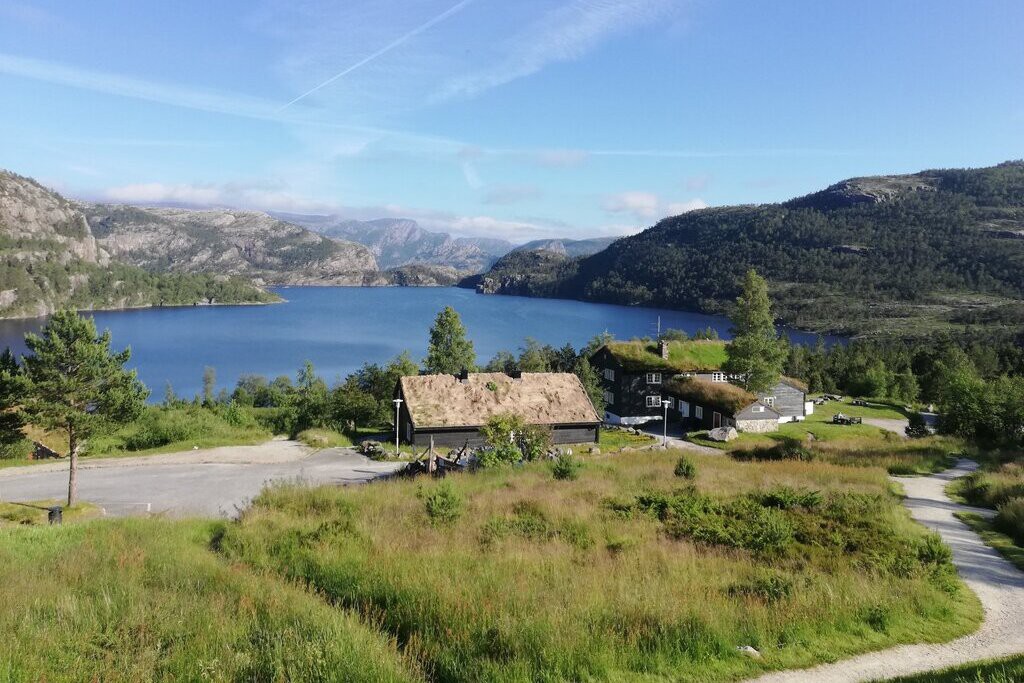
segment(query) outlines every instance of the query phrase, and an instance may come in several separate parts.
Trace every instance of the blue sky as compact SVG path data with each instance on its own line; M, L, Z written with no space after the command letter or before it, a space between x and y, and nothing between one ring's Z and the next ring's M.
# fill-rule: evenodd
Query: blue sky
M156 2L0 0L0 167L35 177L71 196L146 204L167 202L344 215L356 218L411 216L430 229L519 240L551 236L578 237L635 232L670 214L707 205L777 201L818 189L845 177L953 166L981 166L1024 155L1024 4L1018 0L785 1L669 0L235 0Z

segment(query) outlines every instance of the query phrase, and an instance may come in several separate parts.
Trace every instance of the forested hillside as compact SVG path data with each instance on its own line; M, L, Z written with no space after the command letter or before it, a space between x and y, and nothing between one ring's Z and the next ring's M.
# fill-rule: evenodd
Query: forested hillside
M30 179L0 170L0 317L31 317L44 315L66 306L82 309L191 304L268 302L277 298L243 280L218 274L157 274L115 261L97 242L84 215L74 204Z
M851 179L810 195L781 204L708 208L669 218L636 236L620 239L600 253L582 259L525 259L513 253L475 283L484 292L566 297L633 305L646 305L711 312L725 312L737 294L740 277L751 266L768 278L781 320L806 329L852 333L918 334L939 329L954 330L970 325L1018 327L1024 320L1024 162L1016 160L988 168L926 171L911 175Z

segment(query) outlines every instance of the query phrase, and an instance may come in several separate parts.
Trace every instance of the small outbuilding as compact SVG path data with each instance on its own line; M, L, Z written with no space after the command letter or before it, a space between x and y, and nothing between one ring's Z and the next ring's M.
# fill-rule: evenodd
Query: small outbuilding
M579 378L573 373L525 373L514 375L502 373L464 373L460 375L442 374L401 377L396 388L395 397L402 400L399 411L399 435L404 442L420 447L428 445L432 437L436 446L459 447L467 443L477 445L484 441L479 429L496 415L511 413L518 415L529 424L551 428L553 444L596 443L601 420Z

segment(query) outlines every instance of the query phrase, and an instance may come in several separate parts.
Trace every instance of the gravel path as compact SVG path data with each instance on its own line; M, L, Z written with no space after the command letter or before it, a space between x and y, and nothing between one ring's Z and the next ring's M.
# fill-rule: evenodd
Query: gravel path
M201 464L282 464L296 462L310 456L314 451L298 441L275 439L258 445L240 446L229 446L152 455L115 457L84 457L79 460L79 471L103 468L118 468L142 466ZM49 472L68 472L69 465L66 458L0 469L0 479L20 477L26 474L37 474Z
M887 431L897 434L906 437L906 429L909 424L908 419L876 418L863 418L864 424L875 426Z
M257 447L238 447L132 458L120 458L94 461L79 471L79 495L81 499L99 506L106 515L115 516L161 513L177 516L234 516L268 484L278 481L297 481L312 484L342 485L366 482L389 474L402 467L404 463L374 462L350 449L326 449L315 453L292 442L275 441ZM67 463L60 463L58 470L45 465L8 469L0 480L0 500L23 502L64 498L67 490Z
M953 512L973 509L951 502L944 493L945 484L978 468L976 463L962 458L953 469L928 477L898 477L893 479L903 485L907 496L905 502L913 518L938 532L953 550L953 560L966 584L979 597L985 612L984 623L976 633L944 644L902 646L804 670L788 671L769 674L753 680L762 683L820 683L870 681L923 672L990 658L1002 657L1024 652L1024 574L982 542L978 536L953 516Z

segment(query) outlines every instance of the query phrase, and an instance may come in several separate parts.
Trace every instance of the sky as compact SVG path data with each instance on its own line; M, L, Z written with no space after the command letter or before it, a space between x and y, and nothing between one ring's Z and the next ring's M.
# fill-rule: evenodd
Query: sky
M352 218L408 217L429 229L521 241L550 237L580 238L634 233L669 215L707 206L778 201L812 192L847 177L945 167L983 166L1024 157L1024 12L1021 0L772 0L216 0L89 0L0 0L0 167L33 177L73 198L141 204L177 204L339 215Z

